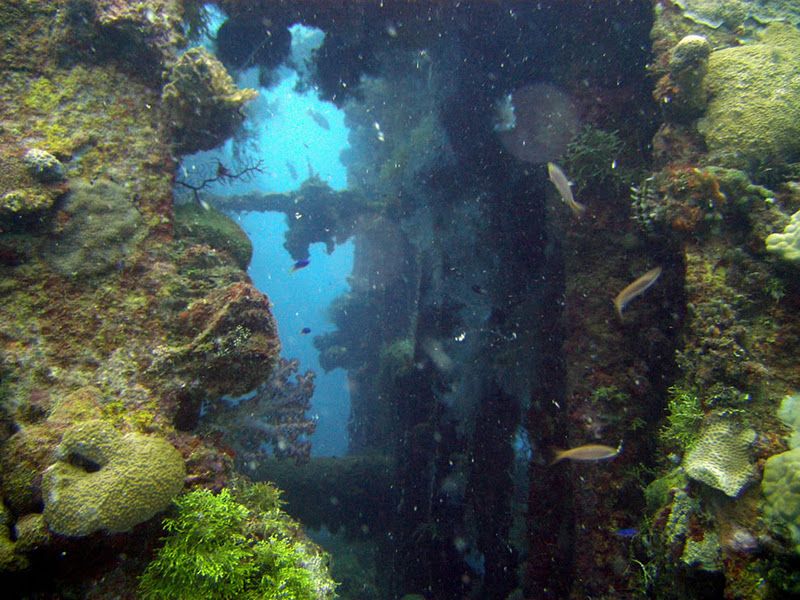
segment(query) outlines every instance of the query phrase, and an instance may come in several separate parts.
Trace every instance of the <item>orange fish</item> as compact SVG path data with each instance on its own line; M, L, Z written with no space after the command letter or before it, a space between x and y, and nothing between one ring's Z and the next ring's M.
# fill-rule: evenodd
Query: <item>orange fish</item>
M559 449L554 449L554 457L550 464L552 465L566 459L576 461L596 461L610 459L616 457L622 450L622 443L616 448L604 445L596 444L588 444L565 450Z

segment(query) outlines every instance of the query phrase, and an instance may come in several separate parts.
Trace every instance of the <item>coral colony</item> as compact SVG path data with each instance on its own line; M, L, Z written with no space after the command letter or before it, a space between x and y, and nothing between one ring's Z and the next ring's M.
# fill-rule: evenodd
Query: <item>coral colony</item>
M299 364L297 360L288 360L280 358L267 381L259 386L250 397L227 403L216 403L208 409L207 418L213 430L220 431L226 444L234 450L238 463L251 469L267 456L290 457L300 462L307 461L310 455L311 445L308 439L315 429L315 422L306 417L314 390L314 373L308 370L304 375L296 374Z

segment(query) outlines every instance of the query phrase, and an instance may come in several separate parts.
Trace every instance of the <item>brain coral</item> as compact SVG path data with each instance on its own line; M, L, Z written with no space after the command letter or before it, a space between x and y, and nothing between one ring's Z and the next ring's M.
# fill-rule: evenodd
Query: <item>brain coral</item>
M790 535L796 552L800 554L800 447L771 457L766 461L762 483L762 490L766 499L765 514L770 519L772 526L780 532L786 530Z
M92 420L79 423L66 432L57 451L58 461L46 470L42 482L45 520L52 531L67 536L84 536L97 531L120 532L128 530L166 508L183 486L185 474L184 462L179 452L164 438L136 433L121 434L105 421Z
M738 424L728 419L718 419L708 424L703 431L699 440L693 449L687 454L684 463L686 473L689 477L722 491L732 497L736 497L753 478L753 468L750 448L755 438L755 432L751 429L742 429Z
M796 59L800 51L800 33L793 27L776 23L765 30L760 42L719 50L711 53L705 82L710 97L705 118L698 123L698 128L704 136L709 149L711 161L719 165L736 168L749 168L771 161L793 161L800 157L800 64Z

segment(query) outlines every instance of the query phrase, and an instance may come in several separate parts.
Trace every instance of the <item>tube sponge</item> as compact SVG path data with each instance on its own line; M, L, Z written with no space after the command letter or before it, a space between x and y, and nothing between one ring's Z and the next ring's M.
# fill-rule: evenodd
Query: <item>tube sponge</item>
M133 433L123 434L103 420L88 420L75 425L65 433L57 452L58 461L45 471L42 483L44 506L44 517L51 531L68 536L85 536L97 531L122 532L130 529L168 507L172 499L184 487L185 467L181 454L165 439L155 436Z
M785 260L797 263L800 263L800 211L796 211L791 217L789 223L784 229L783 233L775 233L768 235L765 241L767 251L778 254Z

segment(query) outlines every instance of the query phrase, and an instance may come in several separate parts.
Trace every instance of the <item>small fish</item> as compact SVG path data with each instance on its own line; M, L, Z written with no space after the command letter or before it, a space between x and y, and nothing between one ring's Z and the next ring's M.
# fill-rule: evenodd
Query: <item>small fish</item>
M228 168L223 165L217 158L217 162L216 179L223 179L231 177L231 173Z
M326 118L321 114L313 109L309 108L306 113L322 128L326 130L330 130L330 125Z
M558 191L562 199L572 212L575 217L579 217L585 212L586 207L575 200L568 179L560 168L552 162L547 162L549 178Z
M311 333L311 329L309 327L305 327L301 329L300 333L304 335Z
M478 284L474 284L476 285L471 286L472 291L480 295L485 295L489 292Z
M613 304L620 319L622 319L622 312L630 301L647 291L656 281L662 273L662 267L657 267L650 270L625 287L614 299Z
M298 173L295 166L292 162L286 160L286 164L287 170L293 180L297 180L298 178Z
M290 272L294 272L304 268L308 266L310 263L310 259L302 259L295 262L290 270Z
M614 458L622 451L622 444L616 448L604 445L594 444L588 444L566 450L554 449L555 456L550 464L552 465L565 459L576 461L596 461Z
M622 528L616 530L613 532L615 536L626 539L631 539L635 537L639 534L639 530L635 528Z

